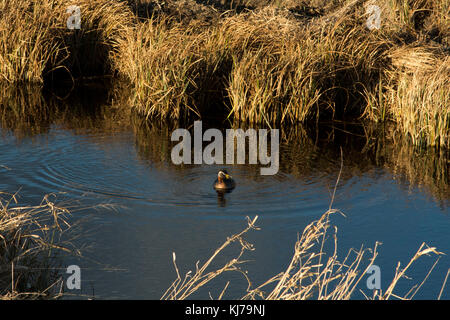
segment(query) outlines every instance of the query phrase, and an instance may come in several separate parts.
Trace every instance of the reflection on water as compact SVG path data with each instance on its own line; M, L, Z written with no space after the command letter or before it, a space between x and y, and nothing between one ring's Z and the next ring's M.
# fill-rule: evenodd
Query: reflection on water
M232 192L232 190L228 190L224 191L220 190L216 190L217 195L218 205L221 207L225 207L227 203L225 195Z
M344 155L344 165L341 178L345 181L369 174L375 178L379 170L388 170L401 185L408 185L412 188L419 186L444 208L448 207L450 196L450 152L443 150L418 150L409 144L400 142L396 143L391 138L393 133L391 128L369 126L362 123L354 123L330 124L324 123L319 130L310 129L300 126L285 128L281 128L280 173L273 177L261 177L258 165L235 165L233 170L245 170L245 178L251 180L256 184L269 179L276 181L282 181L294 177L312 182L316 181L325 185L333 185L341 165L341 147ZM177 142L170 142L171 132L176 128L165 125L150 124L146 121L136 120L140 124L133 126L138 155L143 161L148 161L149 165L170 169L174 172L193 167L188 165L172 165L170 158L171 149ZM248 128L241 126L244 130Z
M378 128L358 123L331 123L321 125L320 130L299 126L280 129L280 170L276 176L260 176L260 165L225 165L237 182L236 189L231 193L217 193L212 186L218 172L224 165L174 165L171 161L171 149L177 143L170 140L171 132L180 126L176 124L153 123L133 115L126 106L126 95L119 90L82 89L63 100L50 93L41 93L40 88L3 88L0 97L1 142L0 147L0 190L14 192L20 188L25 200L39 199L48 192L64 191L67 197L93 203L108 203L122 209L112 215L108 210L94 212L91 222L100 230L84 238L92 244L92 255L97 261L129 270L118 275L97 271L87 271L100 297L145 298L158 298L173 280L170 253L175 250L188 263L204 257L227 236L240 229L245 216L260 215L265 225L255 239L257 248L266 248L254 258L260 258L258 265L251 266L257 280L264 280L280 271L291 253L291 246L298 232L326 209L341 165L341 147L343 152L343 169L338 189L336 206L344 210L348 216L342 226L341 242L350 246L358 246L362 242L379 240L388 244L382 262L391 269L402 256L409 258L420 241L430 241L441 251L450 252L449 217L450 186L449 153L442 150L419 151L395 138L392 128ZM439 276L431 281L431 298L443 280ZM224 124L205 120L202 126L226 129ZM419 278L425 275L428 269L419 267ZM449 260L445 260L440 271L445 270Z

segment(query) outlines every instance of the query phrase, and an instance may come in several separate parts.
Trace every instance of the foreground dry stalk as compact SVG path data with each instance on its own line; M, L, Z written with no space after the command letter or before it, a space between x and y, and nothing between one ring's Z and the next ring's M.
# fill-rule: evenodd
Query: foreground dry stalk
M163 295L162 299L174 299L181 300L185 299L225 271L238 271L244 276L248 284L247 292L241 299L288 300L304 300L308 299L327 300L347 300L351 298L360 282L374 262L378 254L378 241L372 249L361 246L360 250L350 249L342 261L338 261L337 248L337 227L334 227L333 240L333 253L329 256L324 250L327 246L329 238L327 232L330 227L330 215L336 213L344 214L340 211L332 208L335 198L336 192L343 170L343 151L341 147L341 167L331 197L329 208L320 218L306 226L301 236L295 244L293 257L286 270L276 275L257 287L252 289L252 283L246 272L237 266L245 262L240 259L246 250L254 250L254 246L243 239L243 235L252 229L259 230L255 225L257 215L252 221L247 217L248 225L243 231L227 239L222 246L217 249L200 269L196 263L196 273L192 276L190 270L182 280L178 270L175 253L173 253L173 261L177 274L177 278ZM402 299L412 299L426 280L437 263L438 258L420 285L412 287L410 291L403 297L398 295L393 292L399 280L404 277L406 272L419 257L432 253L438 255L444 254L439 252L433 247L428 247L423 243L408 264L401 270L398 262L394 278L384 293L381 289L373 291L372 299L387 300L391 297ZM241 247L239 254L219 269L204 274L212 262L226 247L236 240L240 241ZM363 259L367 252L370 254L368 264L363 268ZM229 284L228 282L217 299L221 300ZM439 297L440 297L447 280L446 276ZM366 298L370 299L365 293L361 291Z
M351 249L341 263L337 258L337 248L336 227L333 235L334 243L334 253L328 258L325 263L321 263L321 258L326 255L323 251L326 231L329 227L329 215L338 211L330 209L319 219L306 227L301 238L296 242L294 255L287 269L283 272L270 279L259 287L249 291L244 297L254 299L258 296L268 300L303 300L307 299L330 300L347 300L351 298L357 286L365 275L368 269L374 262L378 254L378 242L373 249L363 249L362 247L358 250ZM387 300L391 297L402 299L408 299L407 294L404 298L392 293L399 281L414 262L421 256L431 253L438 255L443 254L435 249L422 244L418 251L402 271L399 264L394 278L385 293L375 290L371 299ZM275 288L266 295L261 289L272 283L276 283ZM370 253L368 264L362 268L363 258L366 252ZM422 283L409 298L412 298L429 275L429 273ZM318 252L313 251L319 246Z
M46 195L40 205L23 207L17 206L16 194L12 194L7 201L0 197L0 299L56 299L62 295L62 280L57 271L54 258L59 251L71 252L67 247L59 244L60 234L70 227L66 220L68 210L57 205L51 201L51 195ZM2 197L8 194L0 193Z
M257 216L252 220L247 217L248 226L243 231L228 238L215 252L200 268L199 265L199 260L196 264L196 270L194 274L190 271L182 278L176 264L176 256L173 252L173 261L177 274L177 278L163 295L161 299L168 300L182 300L188 298L191 294L195 292L204 285L221 274L228 271L234 271L241 272L246 277L245 273L238 266L246 261L239 260L246 250L253 250L253 245L244 240L242 236L250 230L253 229L257 230L260 229L254 225L258 217ZM221 252L232 243L237 241L240 243L241 247L239 254L233 259L218 269L207 273L206 270L217 256ZM219 300L222 297L228 285L227 285L219 296Z
M326 259L326 263L321 260L326 258L326 254L323 250L327 231L329 227L329 218L330 214L338 212L337 210L329 210L318 220L313 222L305 228L302 235L295 244L295 251L290 263L286 270L273 277L258 287L249 291L242 299L253 299L260 298L270 300L303 300L307 299L332 300L340 300L349 299L368 268L373 262L378 254L377 250L378 242L373 250L368 249L350 250L342 262L338 262L336 228L333 235L334 243L334 253ZM366 251L372 252L369 263L361 274L359 269ZM269 293L265 293L262 289L274 284L276 286Z
M308 299L329 300L346 300L350 299L369 268L374 262L378 254L378 241L372 249L362 247L358 250L350 249L342 261L338 261L337 248L337 230L336 226L332 235L334 243L334 252L328 256L324 250L327 239L327 232L330 227L330 215L340 211L331 208L317 220L307 226L295 244L293 257L286 270L271 278L256 288L250 289L252 284L246 273L238 266L246 261L240 260L246 250L253 250L253 246L241 237L251 229L258 229L254 224L257 217L252 220L248 219L248 226L241 232L231 237L199 268L197 261L196 272L192 275L191 270L182 278L176 266L174 253L174 263L177 274L177 278L161 298L182 300L187 298L206 284L226 271L237 271L243 274L249 285L247 292L241 299L290 300L304 300ZM385 292L375 289L371 298L361 291L367 299L387 300L391 298L404 299L412 299L428 277L437 262L436 262L420 285L413 286L409 292L403 297L393 292L400 279L406 277L406 272L417 259L424 255L434 254L441 255L434 247L428 247L423 243L414 256L402 270L399 263L394 277ZM238 240L241 244L241 249L238 255L220 268L206 273L206 269L210 266L213 260L230 244ZM228 286L228 282L218 298L222 299ZM364 262L367 255L368 261ZM445 286L444 282L441 292ZM268 292L264 291L268 288Z

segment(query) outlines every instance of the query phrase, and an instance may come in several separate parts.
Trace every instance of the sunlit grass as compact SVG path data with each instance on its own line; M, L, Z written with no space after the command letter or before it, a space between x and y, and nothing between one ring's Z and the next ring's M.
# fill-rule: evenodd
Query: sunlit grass
M1 0L0 5L0 79L9 82L34 82L41 83L53 73L58 72L59 77L64 76L70 78L111 72L109 56L115 50L124 30L131 22L132 14L128 7L121 1L72 1L54 0L32 1L17 1ZM81 24L80 29L71 30L66 26L70 15L66 10L72 5L80 6L81 16Z
M367 28L366 2L359 0L347 1L337 0L326 3L319 1L305 1L300 7L292 1L273 3L262 1L226 2L211 9L206 4L145 1L80 1L72 3L81 7L81 30L69 30L66 25L68 14L65 10L72 2L47 0L39 2L0 1L0 78L10 83L29 81L41 83L45 80L56 82L62 77L72 80L72 84L92 75L117 75L129 81L133 89L128 104L148 118L179 120L212 116L253 123L266 123L276 126L301 122L314 122L325 119L344 119L360 117L372 121L397 122L397 131L417 146L449 147L449 50L449 0L386 0L374 2L381 10L381 29L372 31ZM200 10L183 20L191 7L217 12L209 23Z
M398 131L409 138L412 143L419 146L449 146L448 91L448 52L443 48L448 42L448 18L440 12L449 10L445 0L429 1L386 1L378 4L382 12L381 30L368 30L365 24L367 17L363 3L356 1L334 1L321 15L310 17L306 14L302 19L294 17L288 4L259 7L253 11L226 15L215 25L202 27L194 23L186 25L158 18L139 25L124 46L126 54L121 56L117 68L135 85L135 93L131 103L146 116L173 119L214 115L221 111L216 106L219 102L228 107L222 116L241 121L255 123L281 124L353 117L362 117L371 121L395 121L398 125ZM400 58L422 66L431 64L427 71L416 74L407 71ZM424 56L416 52L422 52L429 57L423 61Z
M61 233L70 227L66 220L69 213L67 209L59 206L53 202L53 195L47 195L40 204L33 206L19 206L15 194L0 193L0 299L56 299L61 297L63 293L62 287L63 283L55 258L55 253L59 251L71 251L60 243Z

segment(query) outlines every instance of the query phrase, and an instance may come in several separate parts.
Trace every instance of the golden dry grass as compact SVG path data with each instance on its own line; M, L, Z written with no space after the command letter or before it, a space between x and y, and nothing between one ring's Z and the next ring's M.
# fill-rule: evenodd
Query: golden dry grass
M16 194L7 194L0 191L0 299L56 299L62 296L62 279L59 273L55 259L56 251L71 251L59 241L62 231L67 230L69 226L66 220L69 213L67 209L59 206L53 202L53 195L47 195L39 205L33 206L18 206Z
M148 117L175 119L216 115L224 110L216 105L223 103L229 108L223 115L244 122L279 124L302 122L321 119L338 119L361 116L372 121L395 121L398 125L398 132L408 137L414 145L449 147L448 94L449 88L448 77L448 13L448 1L385 1L377 4L382 11L382 29L369 31L365 24L367 17L363 1L335 1L327 6L315 7L312 1L300 7L289 4L266 5L256 4L256 9L239 13L232 10L223 15L215 24L206 26L195 20L185 24L159 17L139 24L124 43L125 54L118 53L117 69L136 86L131 104ZM418 73L407 72L407 68L420 69Z
M371 121L395 121L399 134L406 136L416 146L449 147L449 26L450 7L448 0L394 0L372 1L352 0L285 2L249 1L212 1L204 4L193 1L79 1L75 4L82 8L82 29L69 31L66 26L68 15L65 10L72 2L61 1L19 2L2 0L0 4L0 78L8 82L57 80L65 77L74 81L93 75L117 75L128 80L134 89L128 104L147 117L177 120L213 116L229 117L239 121L280 125L301 122L362 117ZM381 27L378 31L366 28L368 4L376 4L381 10Z
M110 65L109 54L115 50L125 28L130 24L132 14L128 7L123 2L115 1L71 1L55 0L33 1L19 1L1 0L0 5L0 37L1 41L0 52L0 79L9 82L22 82L26 81L42 83L46 77L57 71L60 77L63 75L68 78L107 73ZM78 30L69 30L67 24L70 14L66 11L70 5L80 6L82 27Z
M378 254L378 242L371 248L350 249L345 257L340 261L337 252L337 227L330 235L330 216L339 211L330 209L318 219L307 226L295 244L293 256L286 269L263 283L255 286L242 265L247 262L241 258L247 250L255 250L252 244L245 240L244 235L251 230L259 230L256 224L257 217L251 219L247 218L248 225L244 230L228 238L213 254L210 258L203 263L197 262L194 272L190 271L183 276L179 273L174 252L173 261L177 274L177 278L163 295L162 300L183 300L198 292L204 286L226 272L237 272L243 275L248 284L247 291L240 299L249 300L259 299L270 300L348 300L354 296L369 267L373 265ZM404 300L413 299L437 263L438 259L424 279L415 285L406 293L400 294L395 291L396 286L400 280L406 276L406 272L410 269L413 263L423 256L432 254L438 256L442 254L433 247L428 247L424 242L411 259L402 269L399 261L392 280L385 289L373 290L370 295L360 290L367 300L380 300L399 299ZM213 261L233 242L239 242L241 248L234 258L217 268L211 268ZM331 241L334 245L334 251L330 254L324 252L325 244ZM229 285L228 281L216 299L222 299ZM445 280L437 297L440 297L446 285Z
M390 73L390 82L396 84L387 88L385 98L393 119L399 126L399 130L405 135L409 137L414 145L429 146L440 146L449 147L450 135L450 56L441 52L435 48L406 46L397 49L390 54L393 64L397 67L395 71Z

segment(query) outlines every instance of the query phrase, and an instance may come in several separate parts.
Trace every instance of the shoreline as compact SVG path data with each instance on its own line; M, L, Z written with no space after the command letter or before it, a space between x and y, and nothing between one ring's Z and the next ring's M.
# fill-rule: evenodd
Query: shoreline
M435 0L425 3L415 0L405 7L398 1L377 1L381 14L380 29L369 30L367 23L370 16L363 1L333 1L327 4L323 1L287 1L283 4L269 5L267 1L254 0L233 2L223 1L168 1L161 4L157 1L79 1L81 29L69 30L66 25L69 15L64 1L48 1L37 4L28 0L27 6L0 1L0 36L4 44L0 50L0 58L5 62L0 69L0 78L10 85L35 82L46 88L66 82L69 88L87 81L94 84L104 79L126 81L132 89L126 106L150 119L183 120L191 121L211 116L227 118L244 123L263 123L274 126L330 120L345 120L359 118L373 122L394 122L398 133L408 138L414 146L450 149L450 55L447 8L445 0Z

